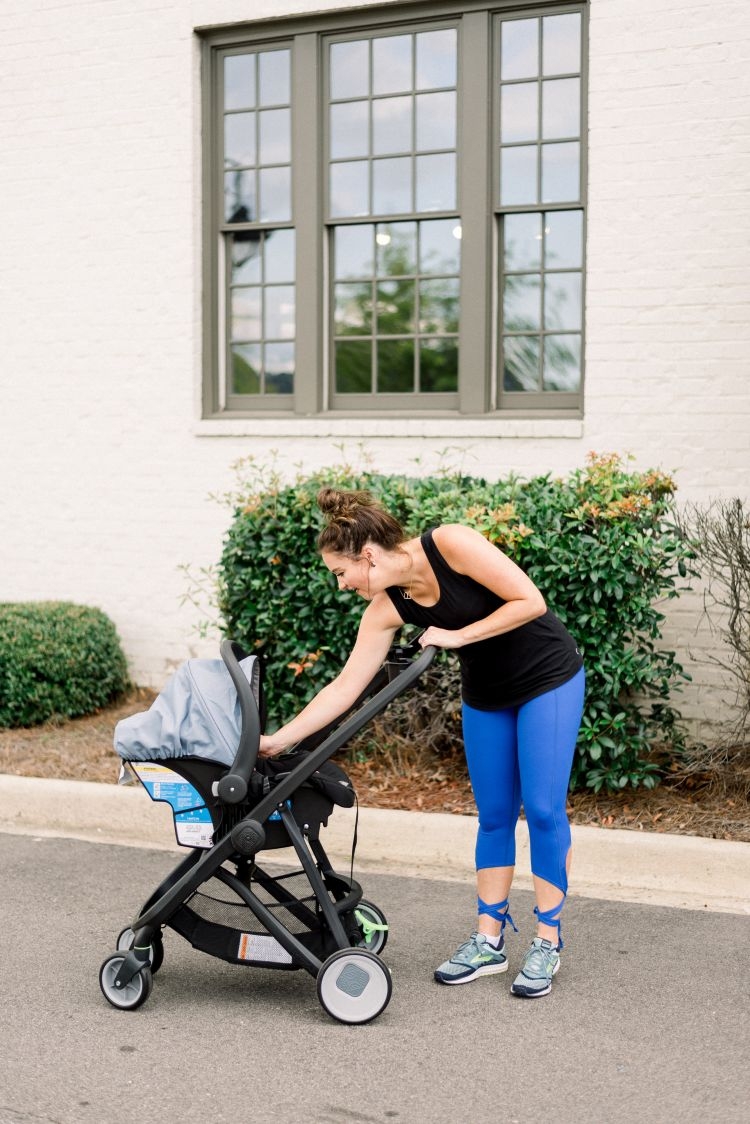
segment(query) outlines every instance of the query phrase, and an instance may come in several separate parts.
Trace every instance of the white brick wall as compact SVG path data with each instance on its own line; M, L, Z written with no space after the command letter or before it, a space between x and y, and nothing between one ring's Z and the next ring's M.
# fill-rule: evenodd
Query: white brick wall
M194 27L355 5L263 0L127 0L0 0L0 355L2 456L0 598L63 598L99 605L117 622L136 680L156 685L188 654L215 650L195 634L196 612L179 602L186 586L179 564L206 565L217 559L230 513L208 497L232 485L231 463L250 452L263 459L275 448L286 470L302 460L310 469L331 461L331 442L346 438L352 455L362 440L380 469L429 471L447 446L470 473L561 471L581 464L589 449L630 451L639 467L655 464L675 473L685 498L749 493L748 323L750 7L742 0L716 5L690 0L593 0L590 26L589 187L586 414L583 423L430 424L272 423L226 425L200 422L200 135L198 51ZM688 655L711 645L695 598L670 611L668 641L684 649L695 683L682 700L686 714L716 716L722 711L714 672Z

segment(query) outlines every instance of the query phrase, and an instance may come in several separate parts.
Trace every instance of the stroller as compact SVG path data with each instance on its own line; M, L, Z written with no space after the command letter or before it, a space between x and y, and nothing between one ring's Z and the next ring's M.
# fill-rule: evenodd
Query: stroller
M432 646L420 652L417 639L392 647L383 666L354 705L334 722L278 758L258 758L259 738L266 720L259 661L230 639L221 642L221 661L187 661L149 711L118 723L115 744L126 772L131 770L152 798L172 805L177 842L191 850L146 901L136 919L117 936L116 951L104 960L99 975L101 990L112 1007L133 1011L147 1000L164 957L162 930L170 927L197 949L231 963L284 970L304 969L316 978L318 999L328 1015L346 1024L363 1024L377 1017L386 1007L393 991L390 972L379 956L386 943L389 928L381 910L363 897L360 885L352 878L333 870L319 836L335 804L352 806L355 796L348 776L328 759L424 672L436 653ZM292 847L295 869L274 875L258 863L260 852ZM191 674L190 664L211 665L208 683Z

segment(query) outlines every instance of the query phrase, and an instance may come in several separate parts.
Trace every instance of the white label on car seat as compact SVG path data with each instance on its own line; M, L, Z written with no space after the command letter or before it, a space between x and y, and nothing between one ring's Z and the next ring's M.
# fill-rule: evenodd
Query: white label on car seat
M275 938L270 935L247 933L241 933L238 952L238 959L249 960L271 963L292 963L292 957Z

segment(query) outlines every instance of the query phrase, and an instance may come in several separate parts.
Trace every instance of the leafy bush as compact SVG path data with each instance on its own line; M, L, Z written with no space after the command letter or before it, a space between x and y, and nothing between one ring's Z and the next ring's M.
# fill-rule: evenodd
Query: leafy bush
M317 559L315 541L322 523L314 498L323 484L370 489L413 535L444 521L472 525L517 561L540 587L548 603L570 629L584 655L588 683L586 707L571 784L610 789L656 784L659 769L649 758L656 743L674 746L680 741L678 717L670 702L672 692L686 676L673 653L658 647L663 616L658 603L678 595L679 577L686 577L690 549L672 520L673 481L661 472L628 472L618 456L591 456L586 466L559 480L547 475L524 481L513 477L497 482L447 472L430 477L389 476L345 467L323 470L285 485L273 471L264 473L251 459L241 463L242 490L234 499L234 517L224 545L218 577L219 605L228 634L265 655L270 713L280 721L289 717L340 669L351 648L362 611L361 600L341 597L331 576ZM432 747L442 753L461 741L453 659L445 655L436 661L417 692L390 708L396 718L409 724L415 739L428 731ZM435 709L443 714L443 724L436 730Z
M0 603L0 727L32 726L53 718L71 718L89 714L110 701L128 686L126 663L114 625L104 613L97 609L65 602L35 602L31 603Z

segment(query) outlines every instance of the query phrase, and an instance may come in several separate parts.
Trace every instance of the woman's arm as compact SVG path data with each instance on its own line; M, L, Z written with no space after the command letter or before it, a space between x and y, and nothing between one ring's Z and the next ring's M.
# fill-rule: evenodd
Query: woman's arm
M355 645L344 667L338 676L318 692L302 711L275 733L260 737L260 756L275 756L324 727L348 710L369 684L384 661L397 630L403 623L386 594L378 594L370 603L362 616Z
M528 576L509 558L477 531L459 524L447 524L435 529L434 539L443 557L453 570L469 576L502 598L505 604L486 617L457 630L451 630L429 627L420 638L420 644L455 649L510 631L543 615L546 611L546 604L540 592Z

